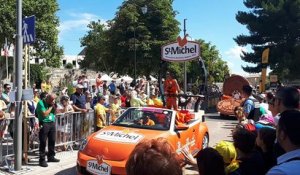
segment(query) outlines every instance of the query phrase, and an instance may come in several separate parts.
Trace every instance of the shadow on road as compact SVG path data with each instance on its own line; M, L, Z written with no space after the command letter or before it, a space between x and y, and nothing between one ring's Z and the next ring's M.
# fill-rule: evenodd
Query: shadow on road
M56 175L76 175L77 174L76 170L76 166L72 167L68 169L66 169L55 174Z
M236 117L232 116L217 115L205 115L205 118L212 119L216 119L221 120L219 119L224 120L236 120Z

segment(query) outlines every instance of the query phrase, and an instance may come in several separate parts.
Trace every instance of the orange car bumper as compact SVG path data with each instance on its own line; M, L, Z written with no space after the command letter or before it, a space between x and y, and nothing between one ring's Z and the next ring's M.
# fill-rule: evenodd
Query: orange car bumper
M77 174L80 175L86 175L91 174L86 169L87 161L90 160L97 159L94 157L92 157L85 154L80 151L78 152L77 163ZM126 175L125 164L126 164L126 160L124 161L117 161L103 160L103 162L105 162L111 166L111 174L122 175Z

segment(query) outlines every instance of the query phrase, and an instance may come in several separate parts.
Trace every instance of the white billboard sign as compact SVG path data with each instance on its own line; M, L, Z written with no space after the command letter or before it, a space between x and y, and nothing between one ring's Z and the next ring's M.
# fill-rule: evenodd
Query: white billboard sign
M177 42L170 43L166 45L162 46L161 52L161 56L162 60L174 62L179 62L188 61L199 57L200 55L200 47L199 43L191 41L187 41L184 45L181 43L180 44Z

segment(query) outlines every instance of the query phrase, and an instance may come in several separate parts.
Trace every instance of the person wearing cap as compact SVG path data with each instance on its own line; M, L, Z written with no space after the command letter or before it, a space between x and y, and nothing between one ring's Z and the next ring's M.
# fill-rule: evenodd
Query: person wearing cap
M74 112L74 110L72 106L72 105L69 104L69 99L71 99L67 96L63 96L60 98L60 102L57 106L56 113L67 113Z
M33 89L33 92L34 96L33 100L35 104L36 105L39 101L40 100L39 96L38 89Z
M224 160L225 172L226 175L232 175L236 174L236 175L240 174L239 169L239 163L237 160L237 153L235 148L232 142L224 141L220 141L215 147L215 149L219 152L223 159Z
M96 131L97 131L105 127L106 125L106 113L109 112L110 112L110 110L104 106L105 101L105 97L102 95L101 94L98 98L98 102L96 106L95 107L95 111L97 119L96 120Z
M166 95L166 106L168 109L172 109L177 110L178 108L177 99L177 95L180 91L180 89L176 79L173 78L171 73L169 72L167 72L166 75L166 79L164 83L164 91Z
M72 97L70 98L73 103L72 106L75 111L80 112L86 113L88 110L86 108L86 97L83 93L83 90L84 86L80 84L77 84L76 87L76 92L70 96Z

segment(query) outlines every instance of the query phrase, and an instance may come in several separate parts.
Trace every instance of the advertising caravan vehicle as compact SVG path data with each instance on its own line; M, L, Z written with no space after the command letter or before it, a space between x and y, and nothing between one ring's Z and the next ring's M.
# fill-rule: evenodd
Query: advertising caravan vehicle
M178 115L183 116L177 111L162 108L146 107L140 108L129 108L111 125L91 135L83 141L78 152L77 167L78 174L99 174L103 175L116 174L126 174L125 166L130 154L138 143L145 139L153 139L161 137L167 139L181 159L186 159L186 151L191 156L196 155L198 151L208 146L208 130L203 117L203 111L197 112L189 112L189 119L185 121L179 121ZM154 124L152 125L148 125L142 121L146 118L152 120Z
M204 110L199 110L199 106L204 97L203 95L195 95L189 96L197 99L193 110L184 110L180 111L162 108L150 107L128 108L115 122L103 129L94 133L88 137L81 143L77 160L77 169L78 173L83 175L94 174L108 175L113 174L126 174L125 166L129 156L137 144L146 139L165 138L171 144L174 151L178 154L180 158L186 162L192 157L196 155L200 150L208 146L209 138L208 129L204 120ZM199 59L200 69L204 69L204 79L205 85L207 75L205 67L201 58L199 57L200 53L200 45L195 42L186 41L186 35L182 40L179 36L177 41L162 47L162 60L167 61L187 61L193 59ZM161 88L162 72L163 64L161 64L161 72L158 80ZM185 94L180 94L178 98L182 96L189 97Z
M238 95L236 94L241 94L242 92L242 87L245 85L250 85L249 81L243 77L239 75L232 75L232 76L226 79L223 85L223 95L222 100L219 101L217 105L217 109L219 113L223 116L234 116L234 108L237 106L241 106L242 102L243 102L242 98Z

